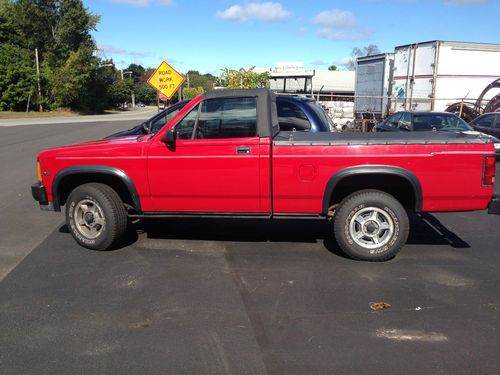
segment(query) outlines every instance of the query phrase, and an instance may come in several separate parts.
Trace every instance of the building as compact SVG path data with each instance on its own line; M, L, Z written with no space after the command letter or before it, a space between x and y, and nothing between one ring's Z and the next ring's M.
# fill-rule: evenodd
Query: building
M345 122L353 118L353 108L355 81L355 71L349 71L309 70L305 69L303 62L277 62L275 67L269 70L270 74L270 89L278 93L313 96L329 113L332 118L339 123Z

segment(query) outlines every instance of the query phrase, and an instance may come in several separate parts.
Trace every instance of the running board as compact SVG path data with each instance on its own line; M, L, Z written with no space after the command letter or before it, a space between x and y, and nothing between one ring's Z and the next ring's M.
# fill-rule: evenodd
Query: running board
M209 218L232 219L303 219L324 219L324 217L319 215L288 214L267 214L243 213L222 213L200 212L146 212L142 214L132 214L128 216L131 218L141 219L152 218Z

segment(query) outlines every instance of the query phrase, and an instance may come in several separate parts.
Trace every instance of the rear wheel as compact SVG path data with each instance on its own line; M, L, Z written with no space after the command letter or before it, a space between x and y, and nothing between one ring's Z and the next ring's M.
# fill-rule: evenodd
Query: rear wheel
M124 205L117 192L107 185L98 183L88 183L75 188L70 195L66 203L66 221L70 231L77 242L82 246L90 249L99 250L106 250L118 244L123 238L126 231L128 220Z
M347 196L340 204L336 211L334 223L334 231L337 242L342 250L353 259L372 261L383 261L392 258L399 252L406 242L409 231L409 222L407 214L403 206L392 196L384 192L376 190L363 190Z

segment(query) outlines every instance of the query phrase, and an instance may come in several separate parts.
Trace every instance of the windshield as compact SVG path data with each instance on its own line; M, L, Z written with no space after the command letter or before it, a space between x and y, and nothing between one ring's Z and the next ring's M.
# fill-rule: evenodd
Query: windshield
M432 113L427 114L415 114L413 121L413 127L415 131L428 131L432 130L441 131L465 131L474 130L467 123L457 116L450 114Z
M179 111L188 103L186 102L184 103L178 103L168 108L162 112L162 113L152 120L150 130L150 132L154 134L155 133L159 131L169 120L176 116Z

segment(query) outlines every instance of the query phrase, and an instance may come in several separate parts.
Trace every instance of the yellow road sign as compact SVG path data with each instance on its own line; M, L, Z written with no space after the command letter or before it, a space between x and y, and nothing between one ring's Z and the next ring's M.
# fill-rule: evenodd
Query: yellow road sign
M151 86L164 95L169 99L171 98L184 82L185 78L166 62L162 60L162 62L156 70L151 76L148 80L148 82Z

